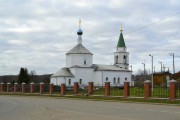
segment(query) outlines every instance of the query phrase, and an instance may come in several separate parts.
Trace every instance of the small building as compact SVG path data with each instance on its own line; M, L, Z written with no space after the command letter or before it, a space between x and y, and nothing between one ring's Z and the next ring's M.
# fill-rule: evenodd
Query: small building
M127 52L127 48L123 37L122 28L121 30L116 50L114 53L114 65L94 64L93 63L93 53L88 50L82 43L82 38L83 32L80 26L76 34L78 35L77 44L70 50L66 53L66 66L55 73L51 76L51 78L50 82L55 84L53 85L60 85L61 83L65 83L67 87L68 86L73 86L73 82L79 82L80 87L81 86L87 86L90 81L94 82L95 87L96 86L103 86L106 81L109 81L111 84L111 86L117 86L124 83L125 80L130 82L130 86L131 84L131 77L132 71L129 70L129 52Z
M161 86L163 85L164 86L168 85L166 86L169 86L170 76L171 78L171 73L167 72L155 72L157 73L153 73L153 84L156 86L162 85Z

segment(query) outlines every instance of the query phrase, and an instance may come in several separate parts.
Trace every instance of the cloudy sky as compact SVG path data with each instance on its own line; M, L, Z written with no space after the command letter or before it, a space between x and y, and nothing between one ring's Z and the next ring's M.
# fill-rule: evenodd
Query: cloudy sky
M77 36L76 32L78 28L78 20L82 19L83 41L84 46L90 50L94 55L94 63L109 64L113 64L113 56L120 32L120 25L123 24L123 33L127 48L130 53L130 65L132 65L133 71L136 74L139 68L143 70L142 62L145 62L147 70L151 69L151 58L148 54L152 54L154 57L155 72L160 71L160 65L157 61L162 61L162 63L172 71L172 57L168 53L175 53L175 61L176 71L180 71L180 8L180 0L147 0L149 1L141 0L106 0L0 0L0 75L15 75L19 73L20 67L27 67L29 71L35 70L37 74L50 74L55 72L65 65L65 53L77 44Z

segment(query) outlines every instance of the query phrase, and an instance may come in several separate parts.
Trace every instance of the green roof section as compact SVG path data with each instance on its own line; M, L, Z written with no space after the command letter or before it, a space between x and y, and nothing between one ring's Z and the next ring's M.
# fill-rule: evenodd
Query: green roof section
M121 31L118 42L117 47L126 47L123 36L122 31Z

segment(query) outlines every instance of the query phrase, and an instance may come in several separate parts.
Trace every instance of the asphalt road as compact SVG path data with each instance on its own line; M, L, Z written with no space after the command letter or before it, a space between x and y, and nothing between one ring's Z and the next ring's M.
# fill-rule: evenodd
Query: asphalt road
M83 100L67 99L63 99L40 97L36 97L10 96L0 96L0 120L180 120L180 106L157 105L147 104L128 103L114 102L93 101Z

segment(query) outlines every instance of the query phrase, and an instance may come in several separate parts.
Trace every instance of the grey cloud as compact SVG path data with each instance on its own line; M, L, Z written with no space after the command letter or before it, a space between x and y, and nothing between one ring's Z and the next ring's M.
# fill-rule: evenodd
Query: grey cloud
M113 64L113 53L117 44L120 32L120 24L123 24L123 31L126 44L130 53L130 62L133 66L134 72L142 67L142 61L146 60L147 66L150 65L150 59L148 55L150 53L155 55L155 65L158 65L157 61L161 60L165 61L167 65L171 66L171 57L164 53L173 52L177 54L179 53L179 32L174 41L172 40L178 28L180 18L179 14L167 20L160 22L141 30L137 31L136 30L142 27L178 12L180 3L176 0L165 1L141 1L143 0L133 1L128 0L124 1L114 0L110 1L98 0L88 0L86 1L82 0L74 1L60 0L62 1L53 0L49 1L45 0L10 0L6 1L0 1L0 29L0 59L1 57L0 65L3 66L1 74L17 74L21 66L25 66L35 71L39 74L52 73L65 66L65 53L75 45L77 38L76 31L78 28L78 19L82 18L82 28L84 32L83 37L83 43L88 49L94 53L94 62L96 63ZM178 65L176 69L180 69ZM129 33L129 32L134 31L136 32Z

